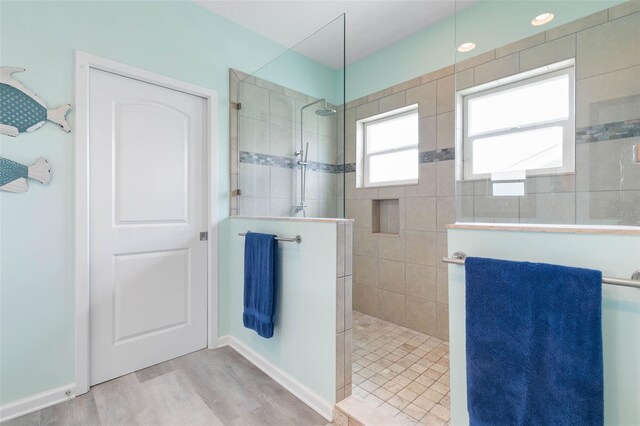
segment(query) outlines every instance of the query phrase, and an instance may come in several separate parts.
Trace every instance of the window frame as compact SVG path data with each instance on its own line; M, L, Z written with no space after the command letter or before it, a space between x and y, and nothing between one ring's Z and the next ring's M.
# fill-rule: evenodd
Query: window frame
M458 100L461 107L462 122L461 137L462 164L460 168L462 181L492 179L492 173L473 173L473 143L474 139L525 132L560 125L563 129L563 152L562 165L558 167L548 168L526 169L525 177L536 176L549 176L575 173L575 65L572 59L518 74L458 92ZM472 137L468 137L468 102L472 99L550 79L566 74L569 78L569 117L565 120L554 120L521 126L514 128L481 133ZM519 172L504 172L508 174Z
M418 184L418 176L414 179L403 179L381 182L371 182L369 178L370 160L372 157L387 154L413 150L418 150L418 156L417 161L419 165L419 146L420 142L419 123L419 115L418 104L414 104L396 109L364 119L358 121L362 136L362 170L363 186L368 188L375 187L381 187L414 184ZM415 145L409 145L398 148L393 148L369 154L367 138L369 126L415 114L418 118L417 141Z

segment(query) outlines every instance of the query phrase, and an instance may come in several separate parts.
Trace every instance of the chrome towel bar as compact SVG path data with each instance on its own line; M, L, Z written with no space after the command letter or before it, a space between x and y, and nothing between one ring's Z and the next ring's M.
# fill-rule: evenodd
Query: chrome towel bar
M625 279L605 277L604 276L602 280L603 284L607 284L619 286L631 287L640 289L640 270L633 272L631 279ZM445 263L460 265L464 265L467 255L463 252L456 251L458 252L454 252L451 258L446 257L441 260Z
M277 237L275 239L278 241L288 242L292 242L301 243L302 241L302 237L299 235L297 235L293 238L288 238L275 236ZM244 237L246 236L246 233L240 233L237 235Z

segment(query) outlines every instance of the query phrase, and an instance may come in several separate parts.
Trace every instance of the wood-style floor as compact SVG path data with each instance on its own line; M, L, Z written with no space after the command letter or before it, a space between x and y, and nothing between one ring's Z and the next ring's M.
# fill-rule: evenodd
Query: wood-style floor
M47 425L82 426L105 425L168 425L172 426L193 425L297 425L326 425L327 421L232 349L226 347L214 350L201 350L95 386L89 392L74 399L6 422L1 426Z

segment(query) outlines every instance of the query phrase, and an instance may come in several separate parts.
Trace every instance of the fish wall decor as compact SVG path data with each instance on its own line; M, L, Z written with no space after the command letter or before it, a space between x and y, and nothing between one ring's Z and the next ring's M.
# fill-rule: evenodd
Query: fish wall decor
M43 158L38 158L32 165L28 166L0 157L0 191L16 193L25 193L28 189L27 179L32 179L44 184L50 182L50 167L48 161Z
M70 127L65 117L71 106L67 104L50 110L42 99L14 78L12 74L25 71L25 68L13 67L0 67L0 134L16 137L21 133L35 131L44 125L47 120L57 124L66 132L70 132Z

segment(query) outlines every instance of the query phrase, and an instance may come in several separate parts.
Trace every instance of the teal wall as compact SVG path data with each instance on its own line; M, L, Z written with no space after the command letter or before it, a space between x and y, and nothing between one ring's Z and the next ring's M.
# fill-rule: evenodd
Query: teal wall
M493 1L481 0L478 4L462 10L457 14L373 54L347 67L346 96L347 100L353 100L372 93L450 65L456 62L476 55L572 21L623 2L619 0L604 1L600 0L556 0L532 1L510 0ZM550 11L557 16L550 24L540 27L534 27L529 23L538 14ZM478 46L473 51L463 54L456 52L456 46L467 41L473 41Z
M640 268L640 237L597 234L579 234L515 232L449 229L448 238L449 252L462 251L471 256L551 263L602 270L604 276L629 279L633 271ZM640 425L640 363L638 363L640 347L640 289L603 285L603 336L605 425ZM451 378L451 425L468 425L466 393L465 312L465 279L464 266L449 265L450 350Z
M215 90L219 96L219 161L217 169L219 181L219 216L225 219L228 211L228 67L252 72L287 50L283 47L211 13L189 1L74 1L4 1L0 2L0 65L22 66L28 70L16 77L39 95L51 106L73 102L74 49L80 50ZM66 134L50 123L34 133L22 135L15 139L0 138L0 154L27 165L41 155L49 160L52 168L52 181L47 187L31 182L29 192L22 195L0 193L0 378L0 405L74 382L74 300L73 259L74 253L73 188L74 146L73 135ZM290 87L317 96L335 90L334 72L304 57L288 54L281 73L272 73L273 79ZM74 115L70 114L72 129Z
M337 222L319 222L296 220L271 220L232 218L227 220L229 226L225 248L228 253L230 275L223 299L229 302L221 306L221 316L228 320L220 330L220 335L229 334L251 348L290 376L316 393L331 407L335 402L336 378L336 251ZM242 324L244 264L243 259L244 239L237 234L248 230L290 237L301 235L303 239L301 244L283 242L279 244L281 280L279 289L275 333L272 339L263 339L254 332L245 328Z

